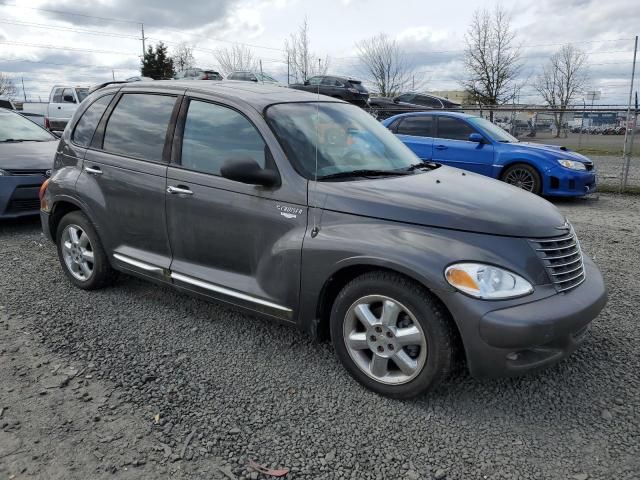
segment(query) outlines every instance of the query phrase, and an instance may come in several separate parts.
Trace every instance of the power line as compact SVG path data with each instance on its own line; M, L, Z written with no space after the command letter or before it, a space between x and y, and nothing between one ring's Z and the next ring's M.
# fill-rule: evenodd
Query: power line
M41 8L37 7L31 7L14 4L11 4L3 2L0 6L9 7L21 8L58 14L65 15L96 19L124 23L136 24L137 26L143 22L107 17L97 16L91 15L72 12Z
M38 28L51 30L66 31L78 33L107 36L113 37L134 39L139 40L138 36L126 34L121 34L110 32L82 29L78 29L70 27L60 26L55 25L34 23L3 20L0 20L0 23L12 25L32 27L33 28Z
M0 63L22 62L58 66L78 68L90 68L110 70L121 71L135 70L139 68L139 66L128 68L116 68L109 66L102 65L82 64L60 63L20 58L7 58L0 61Z
M125 52L114 51L104 50L86 49L74 47L63 47L48 45L37 44L22 42L17 42L2 40L0 40L0 44L4 44L20 46L24 46L36 48L49 49L63 50L93 53L113 54L118 55L139 56L136 54Z

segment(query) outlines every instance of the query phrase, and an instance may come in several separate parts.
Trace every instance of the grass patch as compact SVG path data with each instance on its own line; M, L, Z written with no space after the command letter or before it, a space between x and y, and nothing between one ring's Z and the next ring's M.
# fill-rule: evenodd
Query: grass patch
M566 146L570 149L584 155L623 155L623 148L605 147L582 147L578 148L575 146Z
M620 188L619 184L598 184L597 188L597 192L602 193L619 193ZM623 194L628 195L640 195L640 186L630 186L628 185L625 190Z

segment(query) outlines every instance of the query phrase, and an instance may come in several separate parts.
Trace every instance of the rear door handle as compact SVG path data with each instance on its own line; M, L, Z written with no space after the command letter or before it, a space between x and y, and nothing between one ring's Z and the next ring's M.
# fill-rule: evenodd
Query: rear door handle
M103 173L101 169L98 167L85 167L84 170L88 173L94 175L100 175Z
M448 147L444 145L437 145L436 147L435 145L435 149L440 150L446 150Z
M167 188L167 192L171 194L193 195L193 193L188 187L184 186L168 186Z

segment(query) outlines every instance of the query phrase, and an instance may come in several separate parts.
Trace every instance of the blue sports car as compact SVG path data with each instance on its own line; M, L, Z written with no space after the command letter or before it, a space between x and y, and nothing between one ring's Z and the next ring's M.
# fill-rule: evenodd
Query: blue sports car
M489 121L480 117L456 112L417 112L397 115L381 122L400 138L421 160L439 163L467 170L498 179L539 195L560 196L580 196L596 191L596 174L593 162L586 157L561 146L524 143Z

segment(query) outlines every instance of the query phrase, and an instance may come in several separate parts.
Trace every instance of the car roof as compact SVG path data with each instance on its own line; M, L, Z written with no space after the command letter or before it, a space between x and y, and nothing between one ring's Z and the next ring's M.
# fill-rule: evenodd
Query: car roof
M412 116L446 116L466 119L476 117L478 116L460 112L452 112L440 110L431 110L427 111L412 112L395 115L385 120L386 121L390 121L398 118Z
M175 80L158 80L156 81L143 81L127 83L120 83L105 87L105 90L125 88L129 90L148 90L156 92L160 89L165 89L169 92L177 90L188 90L189 92L218 95L246 103L261 112L267 106L279 103L308 102L322 102L347 103L338 99L276 85L230 80L214 82L199 82Z

